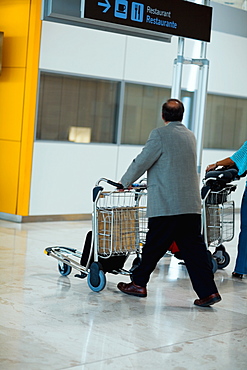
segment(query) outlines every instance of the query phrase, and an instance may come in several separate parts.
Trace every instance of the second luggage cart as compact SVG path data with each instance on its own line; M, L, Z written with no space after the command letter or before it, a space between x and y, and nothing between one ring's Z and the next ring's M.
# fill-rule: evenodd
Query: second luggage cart
M204 183L202 190L203 212L202 211L203 232L204 238L207 248L213 247L216 249L212 255L213 273L217 271L215 270L225 268L230 262L230 256L227 252L223 243L231 241L234 237L235 213L235 204L231 197L231 193L235 191L237 187L236 184L232 184L232 181L239 180L237 169L220 169L222 170L209 171L206 175L203 181Z

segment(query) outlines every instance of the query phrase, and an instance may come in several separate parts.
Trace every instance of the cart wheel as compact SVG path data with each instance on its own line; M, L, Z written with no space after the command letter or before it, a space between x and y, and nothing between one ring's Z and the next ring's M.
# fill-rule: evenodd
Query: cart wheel
M229 265L230 261L230 256L226 251L222 251L221 255L220 256L220 257L217 256L217 252L216 251L213 255L215 256L217 264L219 269L222 269Z
M139 266L141 262L141 258L140 257L136 257L133 261L132 266L129 271L131 273Z
M63 276L67 276L71 273L72 269L73 268L69 265L65 263L61 262L59 262L58 265L58 269L61 275Z
M102 269L100 268L100 264L97 262L93 262L90 267L90 271L87 278L88 285L92 291L97 292L103 290L106 284L106 278L104 273Z

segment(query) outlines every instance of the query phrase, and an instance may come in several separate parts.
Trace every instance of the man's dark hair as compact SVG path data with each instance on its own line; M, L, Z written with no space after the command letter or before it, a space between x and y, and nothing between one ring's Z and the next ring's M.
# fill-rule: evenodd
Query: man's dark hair
M184 106L182 102L180 100L176 99L170 99L162 105L162 117L166 122L175 121L182 121L183 117L184 110Z

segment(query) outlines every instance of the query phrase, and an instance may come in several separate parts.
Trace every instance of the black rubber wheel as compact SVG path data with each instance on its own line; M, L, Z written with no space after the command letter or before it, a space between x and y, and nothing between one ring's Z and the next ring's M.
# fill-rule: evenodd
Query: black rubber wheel
M71 273L72 269L73 268L65 263L61 262L59 262L58 265L58 269L61 275L63 276L67 276Z
M217 258L216 256L216 261L219 269L222 269L228 266L230 262L230 256L226 251L222 251L222 254L220 258Z
M90 271L87 278L88 285L92 291L97 292L103 290L106 284L106 278L104 273L99 263L97 262L93 262L90 267Z

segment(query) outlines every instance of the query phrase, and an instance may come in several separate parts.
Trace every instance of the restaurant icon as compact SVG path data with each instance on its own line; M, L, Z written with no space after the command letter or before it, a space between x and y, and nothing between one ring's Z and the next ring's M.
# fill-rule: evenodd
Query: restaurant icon
M140 3L134 2L132 3L131 14L131 20L139 22L143 22L144 9L144 5Z

